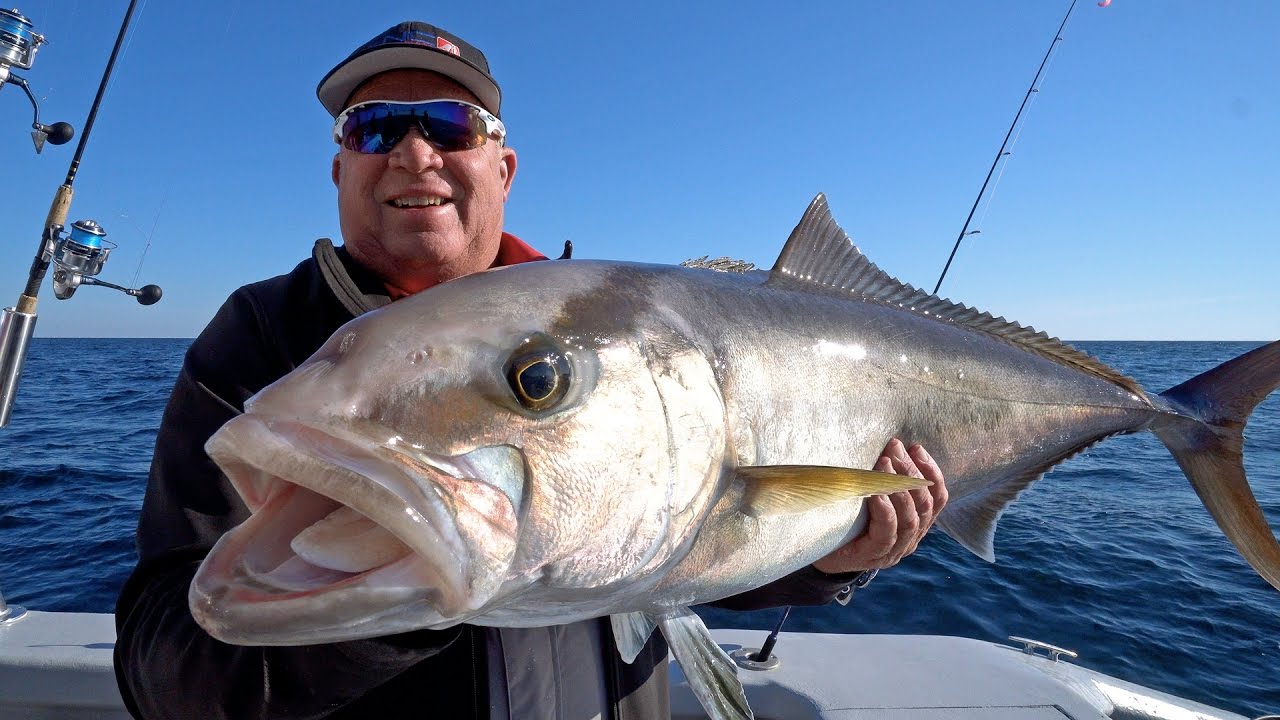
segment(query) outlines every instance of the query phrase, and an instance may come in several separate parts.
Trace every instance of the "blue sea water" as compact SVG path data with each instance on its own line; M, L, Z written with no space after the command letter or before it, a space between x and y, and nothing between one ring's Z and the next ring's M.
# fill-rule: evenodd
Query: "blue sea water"
M1280 595L1255 574L1223 537L1158 439L1146 433L1112 438L1064 464L1034 486L1002 517L996 537L997 564L987 564L935 532L914 556L881 575L846 607L795 608L787 625L788 630L857 633L953 634L998 641L1015 634L1078 650L1080 665L1253 717L1280 710ZM111 612L117 591L133 564L133 532L156 430L189 339L36 339L32 346L11 424L0 433L0 589L10 603L47 611ZM1157 392L1250 349L1259 343L1177 342L1076 343ZM1260 404L1246 431L1246 466L1255 491L1274 528L1280 529L1280 392ZM710 625L771 629L782 611L739 613L709 610L703 612Z

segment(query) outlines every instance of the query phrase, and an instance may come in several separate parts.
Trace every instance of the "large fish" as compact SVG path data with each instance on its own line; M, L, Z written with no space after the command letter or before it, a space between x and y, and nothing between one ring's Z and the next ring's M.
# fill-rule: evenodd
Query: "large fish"
M310 644L455 625L534 626L611 615L623 657L629 661L659 625L705 708L715 718L751 717L732 666L688 607L754 588L802 567L853 538L863 528L862 497L901 489L913 479L866 471L892 436L927 447L947 476L950 501L937 523L947 534L989 561L997 518L1019 493L1053 466L1107 436L1148 429L1166 444L1219 524L1256 571L1280 589L1280 548L1248 486L1242 464L1242 428L1249 413L1280 381L1280 342L1268 344L1159 395L1147 394L1136 382L1046 335L915 290L883 273L856 250L818 196L770 272L726 273L666 266L586 261L532 263L457 279L352 321L295 371L256 395L206 446L253 514L214 546L190 587L191 612L212 635L231 643L262 645Z

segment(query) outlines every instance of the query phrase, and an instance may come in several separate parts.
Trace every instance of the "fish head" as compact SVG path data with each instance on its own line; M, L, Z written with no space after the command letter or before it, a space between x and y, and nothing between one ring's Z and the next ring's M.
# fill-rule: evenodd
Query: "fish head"
M227 642L258 645L319 643L449 626L497 611L533 625L596 616L617 594L637 590L684 554L716 494L726 452L725 410L711 361L677 316L653 301L653 288L610 263L535 263L461 278L356 319L344 326L304 364L251 398L244 413L222 427L205 446L252 514L219 541L202 564L189 591L193 615L211 634Z

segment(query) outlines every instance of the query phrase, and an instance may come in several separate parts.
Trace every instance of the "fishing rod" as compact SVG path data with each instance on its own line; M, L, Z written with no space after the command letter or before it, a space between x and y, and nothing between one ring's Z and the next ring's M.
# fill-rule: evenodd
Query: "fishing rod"
M26 286L14 307L5 308L0 319L0 428L8 425L24 361L37 317L37 295L51 264L55 267L52 280L55 298L69 299L80 285L97 285L121 291L135 297L142 305L152 305L162 297L161 288L155 285L128 288L97 279L115 245L106 238L106 231L94 220L80 220L65 228L73 194L73 183L138 0L130 1L64 182L57 190L47 215L40 243L32 263ZM0 14L0 53L18 67L29 68L36 48L44 38L32 32L30 22L14 11ZM50 143L59 144L70 139L70 134L54 125L43 131ZM25 82L20 84L36 104ZM37 139L37 152L42 143ZM17 44L26 40L20 49Z
M967 235L976 234L981 231L968 232L968 229L978 206L1000 161L1006 154L1005 150L1016 126L1033 93L1038 92L1037 85L1052 53L1058 42L1062 40L1061 34L1078 0L1072 1L1057 30L1011 124L990 168L954 245L932 293L937 294L963 240Z
M1038 91L1036 87L1055 46L1062 39L1061 34L1078 0L1072 1L1028 89L977 196L933 291L936 295L964 237L969 234L968 228L999 162L1005 155L1006 148L1016 126L1033 93ZM751 649L740 649L731 655L740 667L755 670L769 669L777 665L778 659L771 654L778 636L789 615L790 607L788 605L777 625L759 650ZM849 587L851 597L853 589L865 587L877 574L874 569L859 574Z

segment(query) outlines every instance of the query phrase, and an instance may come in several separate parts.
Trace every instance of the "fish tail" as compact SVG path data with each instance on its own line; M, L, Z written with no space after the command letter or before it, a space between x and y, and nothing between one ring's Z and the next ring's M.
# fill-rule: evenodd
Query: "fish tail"
M1280 384L1280 340L1255 349L1159 394L1178 412L1163 417L1152 426L1153 431L1172 453L1200 498L1219 526L1253 568L1274 587L1280 590L1280 547L1248 483L1243 465L1244 427L1250 412Z

